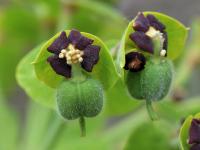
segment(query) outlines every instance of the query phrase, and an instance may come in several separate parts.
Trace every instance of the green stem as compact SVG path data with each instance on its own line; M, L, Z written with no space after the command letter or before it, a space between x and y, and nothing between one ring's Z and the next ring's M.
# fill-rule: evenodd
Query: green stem
M72 80L76 82L81 82L85 80L86 78L86 77L82 72L82 67L81 69L80 64L73 64L72 67Z
M65 126L65 122L59 118L56 117L49 129L47 130L47 134L44 139L46 140L44 142L43 140L43 145L41 146L41 150L48 150L53 149L54 145L55 143L56 145L57 140L62 132Z
M152 105L152 101L150 100L146 100L146 107L149 115L152 121L158 120L158 116L154 110Z
M82 137L86 136L86 130L85 119L82 115L79 119L80 128L81 132L81 137Z

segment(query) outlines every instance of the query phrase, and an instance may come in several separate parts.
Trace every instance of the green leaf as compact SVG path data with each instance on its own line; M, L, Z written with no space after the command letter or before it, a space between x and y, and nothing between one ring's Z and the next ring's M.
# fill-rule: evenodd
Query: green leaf
M119 41L120 40L127 22L125 21L127 21L123 15L115 9L114 8L103 3L99 1L89 0L66 0L68 1L63 1L63 4L65 8L62 14L62 18L60 23L61 29L69 29L74 28L80 30L78 31L82 31L90 33L99 37L104 41L116 39ZM66 11L70 11L72 13L66 13Z
M0 149L3 150L12 150L16 149L19 133L19 121L18 114L14 111L9 106L6 102L6 100L3 96L0 88L0 121L1 119L0 128Z
M195 116L195 118L200 118L200 113L197 113Z
M2 23L3 21L2 28L3 29L2 31L4 35L5 33L5 37L9 37L9 41L10 40L14 39L20 43L17 44L26 44L27 42L32 43L33 41L33 43L39 38L40 32L40 26L38 18L36 17L34 13L30 13L31 10L19 4L15 4L17 5L11 5L6 9L5 10L4 15L2 18Z
M160 13L154 12L144 12L144 15L151 14L152 14L157 18L166 26L166 30L168 34L168 58L172 59L173 60L177 58L181 53L184 48L185 42L187 38L188 33L188 29L182 24L178 21L166 15ZM132 26L135 19L133 19L129 24L124 33L124 35L122 39L121 47L121 51L119 53L117 62L119 67L118 70L124 66L125 62L125 53L133 49L137 49L136 45L129 39L129 35L134 32L134 28L133 30Z
M53 125L53 116L55 116L57 117L54 110L48 108L38 104L32 101L29 101L28 106L26 117L26 123L24 128L23 137L21 141L20 149L23 150L28 150L26 149L33 150L37 149L39 150L39 147L41 147L41 140L43 143L45 139L49 137L44 137L45 133L50 131L49 130L48 128L52 123Z
M22 59L17 68L16 77L19 84L26 92L32 99L42 104L51 108L54 108L55 106L55 99L54 94L55 96L55 90L52 89L47 86L39 80L37 78L35 74L33 65L31 64L39 51L41 46L39 46L30 52Z
M125 150L134 150L132 149L141 150L168 150L170 149L169 140L167 133L169 131L165 124L160 124L160 122L152 123L154 122L148 122L150 123L145 123L143 124L133 131L124 149ZM162 125L162 129L161 127Z
M94 40L94 45L98 45L101 47L99 59L98 63L95 65L92 72L87 74L100 81L102 84L105 90L106 90L112 87L115 83L118 78L118 75L115 68L114 63L110 54L107 48L101 40L95 36L88 33L83 32L80 34L82 34L87 37ZM56 74L48 63L47 58L52 55L52 54L47 51L47 49L52 42L61 34L59 33L52 38L43 45L39 53L34 61L34 66L36 74L39 80L43 81L45 84L49 86L49 87L56 88L64 78L65 77L60 76ZM66 30L66 33L69 34L70 30Z
M141 104L140 101L138 101L134 99L130 96L129 95L123 82L120 78L116 83L113 88L109 90L106 94L106 105L105 113L108 115L112 115L110 116L117 115L122 115L132 111L137 108Z
M16 65L20 58L24 52L25 48L26 49L35 43L39 38L39 23L37 19L31 11L26 7L19 5L14 5L14 4L6 7L6 9L2 9L0 18L0 73L1 86L5 94L9 94L10 93L12 88L14 88L15 84L16 84L14 76Z
M187 118L184 122L180 130L179 138L180 144L182 150L188 150L190 149L190 145L187 143L189 136L189 129L191 125L192 120L195 118L200 118L200 113L199 113L194 116L191 115L187 117Z
M189 130L191 123L191 122L193 118L192 116L189 116L185 121L182 126L180 132L179 138L181 147L182 150L189 150L189 144L187 142L189 135Z
M190 114L194 114L198 112L200 109L199 101L200 99L199 97L195 97L191 98L181 102L182 103L176 103L173 101L169 99L166 99L156 104L157 111L161 119L162 118L168 118L166 119L171 120L176 121L181 119L179 118L184 118L185 116L189 116Z

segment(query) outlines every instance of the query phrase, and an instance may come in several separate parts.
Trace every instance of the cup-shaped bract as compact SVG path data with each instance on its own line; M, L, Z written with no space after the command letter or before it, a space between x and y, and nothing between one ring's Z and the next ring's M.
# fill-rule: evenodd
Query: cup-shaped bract
M181 23L175 19L164 14L156 12L139 12L137 16L132 20L129 23L124 33L121 43L120 52L118 53L117 62L118 71L120 72L122 76L124 75L124 71L120 71L125 65L125 55L131 51L142 53L145 57L153 56L154 57L166 57L171 60L173 60L180 56L181 53L184 48L188 33L188 28L187 28Z
M118 75L114 66L113 60L107 48L101 40L97 37L88 33L80 32L73 30L67 30L57 34L43 45L41 49L33 63L36 75L38 79L42 81L47 85L53 88L57 88L62 81L67 77L71 78L71 74L65 70L71 70L71 63L79 61L82 67L81 70L85 75L96 79L100 81L104 89L106 90L112 87L118 78ZM85 58L80 57L79 59L71 61L74 57L68 54L69 51L79 51L78 55L82 56L82 48L88 43L87 47L85 51L83 50L86 56ZM66 51L66 57L72 59L65 62L57 61L57 58L61 58L64 56ZM93 61L92 64L84 64L84 60L88 59L88 55L90 55L89 61ZM59 53L54 58L50 52L56 54L58 49ZM98 59L94 58L93 54L98 56ZM76 46L81 48L76 49ZM69 38L69 44L67 42ZM57 72L55 70L57 66ZM46 61L49 57L48 62ZM95 51L99 53L97 54L95 52ZM65 69L62 68L67 68Z

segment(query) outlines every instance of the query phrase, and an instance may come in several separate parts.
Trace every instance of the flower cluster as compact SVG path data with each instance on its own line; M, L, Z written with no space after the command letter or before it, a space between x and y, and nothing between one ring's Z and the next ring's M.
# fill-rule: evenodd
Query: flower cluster
M190 127L189 134L189 144L191 144L191 146L190 150L200 150L200 120L198 119L193 119Z
M54 71L58 74L63 76L67 78L71 78L71 68L73 64L75 64L79 63L83 69L84 69L88 72L92 71L94 65L98 62L99 58L100 47L96 45L92 45L93 41L93 40L86 37L82 35L81 34L80 32L76 30L72 30L67 37L66 32L62 31L60 35L47 49L47 50L55 55L48 57L47 61L49 62Z
M133 24L133 26L134 32L129 35L129 37L136 45L140 50L153 54L154 54L155 50L154 51L155 48L153 40L157 39L156 40L160 43L159 45L161 46L159 50L160 56L167 56L167 52L168 38L166 30L165 32L166 27L154 16L150 14L149 14L145 17L143 13L139 12ZM127 53L125 58L126 60L124 68L125 70L129 70L132 72L137 72L143 70L146 63L146 61L145 57L142 53L138 52L130 52L128 53Z
M165 56L167 55L167 51L168 39L167 32L165 31L166 27L153 15L149 14L145 17L143 13L139 12L133 24L133 28L135 32L131 33L129 37L137 46L140 49L144 51L148 52L152 54L154 53L154 46L153 39L159 39L160 43L162 46L160 50L160 56Z

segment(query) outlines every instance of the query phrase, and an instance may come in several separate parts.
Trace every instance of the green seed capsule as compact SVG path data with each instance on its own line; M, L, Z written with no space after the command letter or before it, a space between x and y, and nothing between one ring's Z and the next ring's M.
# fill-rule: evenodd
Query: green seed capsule
M99 114L102 109L103 105L103 91L102 87L99 82L93 79L87 79L81 82L76 82L71 80L65 81L58 87L57 92L57 102L58 110L62 117L66 119L71 120L76 119L82 117L93 117Z
M166 59L162 59L160 60L148 60L145 66L145 67L146 68L139 72L128 72L126 81L128 90L132 97L149 101L155 101L163 99L168 93L172 81L173 73L172 65L170 61Z

